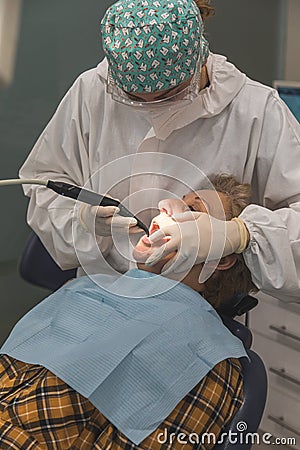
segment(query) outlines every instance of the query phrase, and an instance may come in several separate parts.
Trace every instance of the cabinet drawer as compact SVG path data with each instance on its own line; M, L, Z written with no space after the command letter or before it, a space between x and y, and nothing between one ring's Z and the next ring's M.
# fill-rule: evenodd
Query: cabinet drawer
M292 448L300 449L300 402L289 398L285 394L270 387L269 391L267 404L260 427L263 431L271 433L273 436L285 438L295 438L297 446L291 445Z
M252 347L262 358L268 371L269 385L281 391L285 392L286 395L295 399L300 403L300 353L294 349L286 346L278 342L275 342L261 335L255 334ZM300 414L299 416L299 424L300 422Z
M300 329L299 324L300 322L299 305L287 305L271 297L259 292L258 296L259 300L259 304L254 310L250 312L250 327L254 332L254 334L258 333L276 341L300 351Z

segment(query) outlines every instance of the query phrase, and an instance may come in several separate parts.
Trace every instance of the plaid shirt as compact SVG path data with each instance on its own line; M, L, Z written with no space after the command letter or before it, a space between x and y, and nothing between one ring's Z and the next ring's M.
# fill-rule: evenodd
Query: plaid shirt
M148 450L159 450L200 449L207 450L213 448L214 444L212 438L203 439L202 433L211 433L217 438L226 424L231 420L243 401L241 366L237 359L229 359L221 362L214 367L203 380L199 383L186 395L172 412L155 431L137 446L130 441L109 422L92 404L49 371L43 367L24 363L2 354L0 361L0 450Z

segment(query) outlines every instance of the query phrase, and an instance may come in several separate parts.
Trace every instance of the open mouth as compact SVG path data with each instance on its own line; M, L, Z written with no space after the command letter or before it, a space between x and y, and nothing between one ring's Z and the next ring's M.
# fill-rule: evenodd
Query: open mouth
M163 238L155 243L151 244L147 236L145 234L139 241L133 250L133 256L136 261L142 263L144 263L158 247L160 247L165 244L166 240L168 240L168 238ZM153 234L155 232L160 229L160 227L158 223L154 220L153 220L149 228L149 235Z
M149 229L149 235L153 234L156 231L160 229L160 227L156 221L152 221L152 222Z
M149 236L153 234L156 231L160 229L159 225L154 221L153 220L149 228ZM146 245L151 246L151 245L147 236L146 235L142 237L142 242Z

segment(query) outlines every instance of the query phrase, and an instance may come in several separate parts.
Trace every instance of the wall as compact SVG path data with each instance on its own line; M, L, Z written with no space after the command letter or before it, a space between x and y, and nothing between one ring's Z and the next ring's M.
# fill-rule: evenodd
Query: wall
M21 0L0 0L0 88L8 84L11 80L13 76L15 57L18 39L19 23L21 12Z
M210 3L215 7L216 11L215 17L207 22L206 30L211 49L213 52L225 55L242 71L255 80L271 85L273 80L282 78L284 70L285 48L286 4L285 0L214 0Z
M300 81L300 52L299 48L300 40L300 29L299 25L300 17L300 0L287 0L287 25L286 51L285 74L285 79L292 81Z
M94 0L52 0L24 0L21 21L20 36L14 80L10 87L0 92L0 179L17 177L18 171L38 136L54 112L59 101L80 72L96 65L102 56L99 43L99 20L105 9L114 1ZM270 84L274 78L280 78L283 68L283 36L284 0L214 0L217 13L207 26L207 34L213 51L224 54L241 69L257 80ZM33 288L19 278L17 267L17 261L29 231L26 225L26 213L27 201L19 187L9 187L0 189L1 220L0 225L0 292L2 309L0 323L0 341L3 340L16 320L26 311L47 294L44 290Z
M18 171L38 136L54 112L58 103L68 88L79 73L95 65L101 57L99 39L99 18L110 2L102 0L91 0L87 2L82 0L55 0L51 2L44 0L25 0L23 4L20 28L19 42L14 81L7 89L0 90L0 179L13 178L18 177ZM34 288L20 279L17 268L18 258L29 231L26 222L26 212L27 202L20 187L1 187L0 192L1 218L0 225L0 296L2 309L0 319L0 342L5 337L17 319L48 293L44 290Z

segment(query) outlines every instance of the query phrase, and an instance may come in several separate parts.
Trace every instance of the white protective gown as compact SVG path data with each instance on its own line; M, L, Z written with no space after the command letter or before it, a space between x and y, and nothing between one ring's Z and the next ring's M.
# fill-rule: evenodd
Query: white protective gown
M157 201L173 194L181 195L198 188L203 176L221 173L233 174L241 181L252 185L254 203L245 208L240 217L245 221L251 235L250 244L243 254L257 288L286 302L300 302L300 139L299 124L274 90L248 78L220 55L210 54L207 64L210 83L191 104L179 110L156 112L144 112L115 102L106 91L107 61L103 60L97 67L82 74L66 94L53 117L40 137L20 171L21 178L37 178L64 181L114 196L127 203L134 212L157 205ZM122 239L98 238L96 242L93 236L83 229L78 220L78 208L74 206L74 201L60 196L44 187L24 186L25 194L31 197L28 212L28 222L40 237L52 256L62 268L83 267L86 272L101 272L106 263L124 272L128 267L128 251L122 247ZM148 225L151 214L145 212L143 219Z

